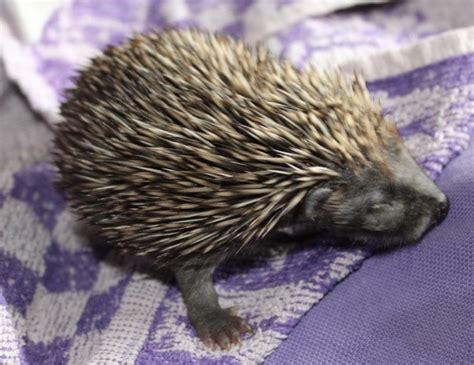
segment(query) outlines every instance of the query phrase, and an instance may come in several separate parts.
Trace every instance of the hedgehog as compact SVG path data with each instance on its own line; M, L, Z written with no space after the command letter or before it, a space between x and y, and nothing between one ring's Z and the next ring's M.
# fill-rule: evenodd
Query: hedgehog
M171 30L133 35L121 45L109 46L78 73L61 106L62 120L55 133L55 161L59 171L58 185L80 217L98 229L100 237L126 255L145 256L156 269L167 268L174 272L191 322L203 344L224 349L240 342L242 335L254 329L234 311L220 306L212 278L215 267L246 247L257 247L281 234L294 238L325 233L365 245L389 248L417 241L446 216L450 205L447 198L410 156L393 122L384 117L380 104L372 100L362 76L356 74L350 78L337 71L320 71L314 65L301 69L273 55L261 45L251 47L244 42L227 36L193 29Z

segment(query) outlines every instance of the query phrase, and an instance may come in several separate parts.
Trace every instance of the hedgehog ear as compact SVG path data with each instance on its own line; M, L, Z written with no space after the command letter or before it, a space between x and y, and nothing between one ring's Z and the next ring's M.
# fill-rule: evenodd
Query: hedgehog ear
M325 187L323 188L317 188L311 191L308 195L305 201L304 211L305 217L311 219L316 217L318 209L319 209L330 196L332 193L332 189Z

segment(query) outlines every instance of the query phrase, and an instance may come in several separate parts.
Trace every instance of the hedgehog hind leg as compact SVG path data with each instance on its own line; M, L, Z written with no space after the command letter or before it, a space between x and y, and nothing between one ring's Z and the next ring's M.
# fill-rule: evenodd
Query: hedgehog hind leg
M240 343L240 338L243 333L252 333L252 327L245 321L236 315L234 308L222 309L218 302L218 297L212 281L212 275L216 266L209 266L207 267L188 267L179 269L175 271L177 281L182 293L189 317L199 337L204 344L209 347L213 347L217 346L224 350L228 349L233 345Z

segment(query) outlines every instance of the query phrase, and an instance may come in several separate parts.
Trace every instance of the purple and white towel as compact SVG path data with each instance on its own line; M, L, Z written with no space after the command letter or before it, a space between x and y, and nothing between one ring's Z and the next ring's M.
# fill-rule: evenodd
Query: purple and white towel
M186 317L183 303L176 287L114 262L113 253L95 250L78 231L74 218L61 196L53 187L54 171L46 155L34 158L45 162L32 165L19 160L8 161L0 169L0 364L134 364L195 363L249 364L261 362L285 339L301 317L341 280L357 268L369 254L358 250L344 250L315 246L307 249L279 251L270 257L255 257L232 261L216 274L217 289L224 306L237 304L241 315L258 329L254 336L228 352L207 350L198 340ZM52 123L59 122L58 106L75 70L108 43L119 43L132 32L167 26L192 26L225 32L252 42L264 42L274 52L290 59L301 66L309 62L326 67L339 67L344 70L363 70L374 98L381 99L387 113L397 124L411 152L434 179L446 164L465 149L474 130L474 31L469 1L409 1L321 15L361 1L318 2L284 0L197 1L153 0L77 1L68 2L56 11L47 24L40 40L25 46L16 41L5 24L0 23L2 57L9 77L17 82L33 107ZM3 148L0 129L0 154Z

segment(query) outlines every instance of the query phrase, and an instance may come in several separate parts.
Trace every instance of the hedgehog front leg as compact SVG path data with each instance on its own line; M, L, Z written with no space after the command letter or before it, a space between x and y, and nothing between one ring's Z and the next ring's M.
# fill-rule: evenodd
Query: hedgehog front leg
M182 292L183 297L189 317L196 330L198 335L205 345L209 347L213 347L217 345L222 349L228 349L233 344L239 343L241 334L248 332L252 332L252 327L242 319L234 314L231 308L225 309L221 308L218 302L218 297L213 284L212 275L216 266L208 266L206 267L187 267L175 271L176 278Z

